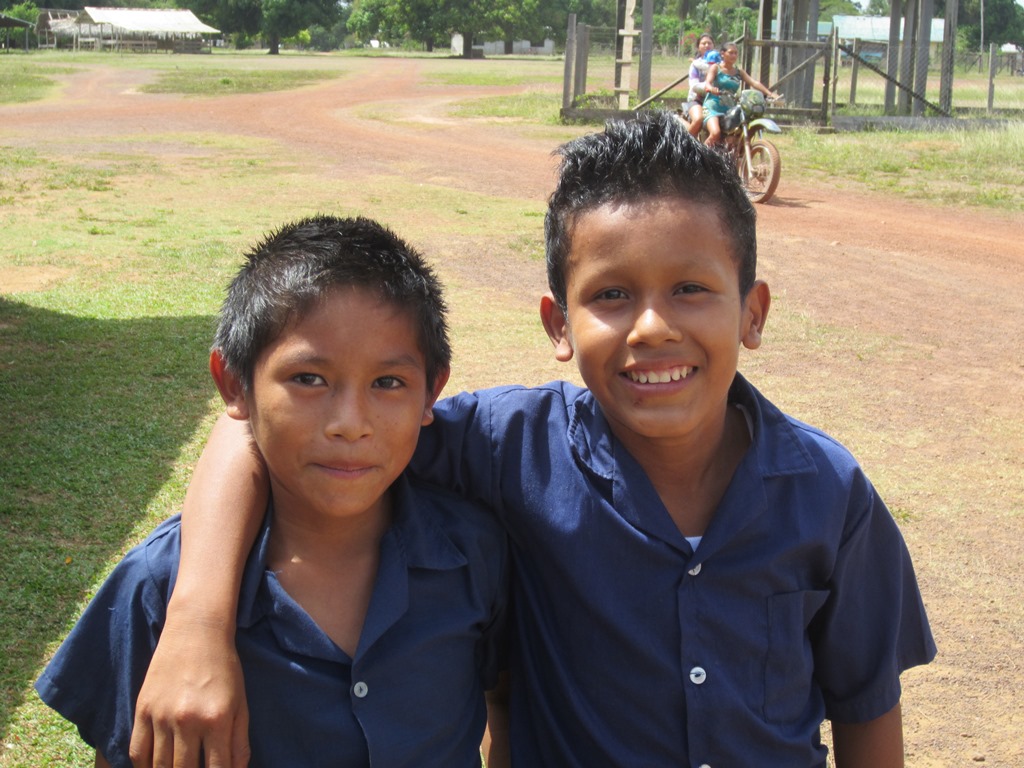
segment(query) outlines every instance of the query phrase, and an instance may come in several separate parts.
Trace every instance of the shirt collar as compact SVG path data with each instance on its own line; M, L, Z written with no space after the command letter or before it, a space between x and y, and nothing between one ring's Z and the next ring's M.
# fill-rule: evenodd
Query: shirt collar
M465 556L452 542L438 521L438 515L433 513L433 506L438 503L433 494L418 494L403 473L392 486L393 522L383 538L393 540L405 567L435 570L448 570L464 566L468 562ZM238 627L249 627L263 616L258 597L265 573L274 506L271 501L264 517L263 524L244 568L238 608Z
M728 398L730 403L742 405L750 415L753 425L753 439L749 452L756 455L758 469L764 478L815 471L813 460L799 438L791 420L757 391L741 374L737 373L731 386ZM571 403L568 431L568 440L577 461L589 472L598 477L611 481L620 473L616 456L621 457L624 450L617 442L593 394L588 390L581 390L579 396Z

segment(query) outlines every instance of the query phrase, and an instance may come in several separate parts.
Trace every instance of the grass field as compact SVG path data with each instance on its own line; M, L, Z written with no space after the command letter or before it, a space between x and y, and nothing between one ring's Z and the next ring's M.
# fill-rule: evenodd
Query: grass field
M222 291L244 245L285 217L339 208L338 200L370 204L383 221L410 221L403 229L414 239L441 232L452 239L492 237L497 245L540 259L540 205L486 196L425 194L414 180L389 179L371 192L341 176L323 178L298 156L257 138L198 133L112 138L108 151L79 158L72 149L7 145L1 106L60 98L54 79L93 61L65 54L0 57L0 269L29 268L41 281L31 288L0 291L0 617L0 766L87 766L92 758L70 727L35 701L30 684L113 564L157 523L177 510L193 463L218 408L206 370L207 349ZM870 151L878 136L822 136L800 130L779 139L786 170L794 178L909 195L930 203L1024 212L1024 126L999 131L885 136L886 153ZM111 56L95 59L116 67L155 69L161 75L150 89L194 97L298 87L325 78L346 77L346 57L216 55L211 57ZM494 119L517 130L556 130L562 66L558 61L511 63L504 74L472 75L459 62L426 58L438 83L488 86L525 80L532 89L522 97L468 98L448 111L447 119ZM455 281L451 293L465 366L448 391L484 384L504 370L488 371L475 359L481 349L513 360L548 356L531 314L492 306L491 297ZM669 77L675 62L659 64L658 76ZM273 190L274 210L268 213L266 190Z

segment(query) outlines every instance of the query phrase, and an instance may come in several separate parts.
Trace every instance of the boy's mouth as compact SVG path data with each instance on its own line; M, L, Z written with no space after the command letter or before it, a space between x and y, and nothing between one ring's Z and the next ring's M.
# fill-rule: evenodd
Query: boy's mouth
M690 366L681 366L658 371L653 371L633 370L625 372L625 375L634 382L642 384L650 384L669 383L675 381L679 381L688 377L695 369Z

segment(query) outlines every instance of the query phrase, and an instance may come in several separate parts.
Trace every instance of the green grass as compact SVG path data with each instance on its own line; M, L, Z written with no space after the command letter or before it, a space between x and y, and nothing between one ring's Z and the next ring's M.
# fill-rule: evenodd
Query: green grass
M340 73L322 70L278 70L264 69L243 71L226 69L215 69L199 71L191 70L183 71L177 70L162 73L156 83L143 86L139 90L148 93L171 93L192 96L219 96L242 93L254 93L290 89L337 77Z
M1024 157L1024 121L1002 129L953 131L934 133L908 132L820 134L806 130L788 130L773 139L781 151L786 175L806 181L855 186L946 206L969 207L987 207L1010 211L1024 211L1024 165L1012 159ZM883 142L885 151L878 151Z
M560 125L559 112L561 105L561 96L542 92L529 91L519 94L477 98L463 101L453 106L449 111L453 116L468 118L482 118L511 120L530 123L552 125Z
M54 66L40 66L31 58L9 55L0 57L0 104L24 103L39 100L49 95L57 84L56 76L73 72L75 68Z

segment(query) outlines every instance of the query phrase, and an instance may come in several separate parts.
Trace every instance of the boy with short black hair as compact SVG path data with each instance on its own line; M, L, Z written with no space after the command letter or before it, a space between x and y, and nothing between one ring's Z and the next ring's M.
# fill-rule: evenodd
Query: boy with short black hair
M245 566L237 622L237 645L249 695L251 766L346 766L389 765L477 766L486 716L484 690L496 684L506 589L504 534L491 516L471 503L406 479L403 473L449 373L450 353L444 303L438 279L415 251L375 221L320 216L285 226L254 248L227 293L211 355L210 368L230 417L247 424L268 469L271 497L260 534ZM97 765L130 766L129 743L137 695L164 624L166 607L175 583L180 541L179 520L168 520L118 565L36 684L42 698L78 726L83 738L97 749ZM176 757L184 764L198 764L198 752Z
M832 719L836 766L874 768L903 765L900 672L930 660L936 653L906 547L888 510L850 454L830 437L781 413L737 372L739 346L758 348L770 303L768 286L756 278L755 214L727 160L692 140L672 115L659 114L609 126L562 147L562 168L545 222L550 293L541 302L541 317L560 361L576 359L586 390L561 381L535 388L507 387L456 396L437 405L435 424L423 432L412 469L492 507L509 532L513 558L510 727L512 763L521 766L824 766L827 757L818 732L823 718ZM213 556L198 546L182 560L194 580L202 572L209 591L182 608L183 627L229 611L231 586L222 576L211 589ZM206 634L200 667L224 680L222 636ZM240 476L252 470L251 459L235 448L202 459ZM188 521L198 529L227 525L226 514L210 509ZM183 697L174 680L153 686L172 703ZM223 745L226 728L184 734ZM184 652L169 647L165 670ZM161 708L153 695L143 721Z

